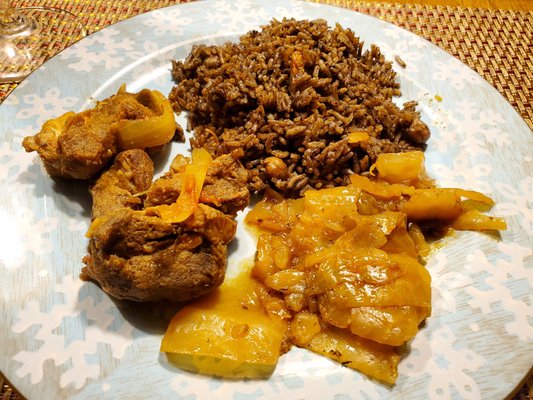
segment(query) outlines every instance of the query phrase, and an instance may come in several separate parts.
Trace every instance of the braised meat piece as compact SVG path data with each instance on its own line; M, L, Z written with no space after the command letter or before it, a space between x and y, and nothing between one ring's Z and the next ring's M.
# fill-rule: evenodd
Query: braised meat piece
M56 177L64 177L78 179L89 179L97 173L112 160L118 151L118 138L111 128L112 124L122 119L135 119L154 115L153 111L136 101L135 97L128 93L119 93L97 104L95 108L79 113L70 112L59 118L49 121L43 125L42 130L34 136L28 136L22 141L26 152L37 151L42 159L49 175Z
M199 201L232 216L247 206L250 199L249 191L246 187L248 176L247 171L237 159L243 154L239 150L216 158L209 166L200 197ZM170 204L176 201L180 193L183 181L182 174L190 158L178 154L173 161L169 171L163 176L155 181L147 192L145 206L165 204Z
M154 121L153 126L161 127L160 131L145 133L153 137L160 135L168 142L177 133L180 140L184 138L180 127L176 125L170 104L165 108L166 99L158 92L145 89L136 94L128 93L122 87L118 93L98 103L94 108L78 113L68 112L57 118L47 121L36 135L24 137L23 146L27 152L36 151L40 156L49 175L55 177L85 180L93 177L108 166L118 152L125 149L150 147L149 145L143 146L141 134L137 135L136 128L132 128L131 124L126 128L127 122L140 121ZM126 144L121 142L120 132L124 132L125 137L136 136ZM168 123L163 126L162 114L169 119L163 119Z
M92 219L102 216L120 208L126 207L139 210L142 206L142 201L140 197L135 195L148 189L152 182L154 170L153 162L144 150L134 149L119 153L110 169L104 172L90 190L93 199L92 212Z
M138 301L156 301L161 300L184 301L203 295L220 285L224 280L227 258L227 244L234 238L237 224L232 217L200 201L189 216L181 222L172 222L145 208L170 203L178 198L181 186L169 188L169 193L157 182L150 186L153 176L153 165L149 157L141 150L130 150L118 154L111 168L102 174L91 189L93 197L93 221L87 233L89 239L88 254L84 259L85 266L82 271L82 278L96 280L107 293L117 298ZM216 159L211 162L208 171L213 171L204 181L204 191L208 181L212 187L227 187L231 189L227 196L221 192L212 201L230 210L242 209L246 206L249 197L241 193L246 187L246 178L242 177L242 167L228 155L222 160ZM183 178L178 171L183 171L190 160L179 155L173 162L172 179L182 182ZM148 193L155 193L153 187L158 187L159 198L169 200L161 203L144 201ZM223 165L227 174L222 173ZM242 194L237 196L230 191Z
M223 281L226 269L227 245L234 237L236 229L236 222L221 212L205 205L199 204L192 216L182 223L178 224L168 223L157 217L144 215L143 211L124 208L118 209L105 216L90 234L89 253L84 259L86 266L82 272L82 277L93 279L99 283L104 291L117 298L138 301L154 301L161 300L184 301L200 296L219 286Z

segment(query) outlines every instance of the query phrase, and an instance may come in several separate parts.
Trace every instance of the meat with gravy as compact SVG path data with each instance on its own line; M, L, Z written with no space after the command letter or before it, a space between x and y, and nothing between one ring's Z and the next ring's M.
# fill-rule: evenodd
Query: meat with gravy
M236 223L233 217L207 204L199 203L192 215L181 223L170 223L156 216L144 213L146 194L157 186L160 197L159 201L152 195L150 205L166 204L161 201L178 197L180 190L180 179L174 179L175 185L162 186L160 182L170 183L168 176L155 181L150 188L153 170L150 159L142 150L129 150L118 154L112 167L101 175L91 190L94 199L93 214L94 219L89 234L88 254L84 259L85 266L82 271L82 278L97 281L104 290L115 298L139 301L156 301L160 300L185 301L202 295L222 284L225 274L227 258L227 245L235 237ZM206 192L212 204L235 213L248 205L249 194L246 188L246 171L229 155L221 159L215 159L208 171L202 195ZM209 191L207 182L214 187L235 189L219 192L219 197L213 197ZM188 160L182 156L177 156L172 165L179 170ZM170 171L170 175L179 176L177 171ZM220 173L225 167L229 174ZM171 195L165 195L164 190L170 191Z

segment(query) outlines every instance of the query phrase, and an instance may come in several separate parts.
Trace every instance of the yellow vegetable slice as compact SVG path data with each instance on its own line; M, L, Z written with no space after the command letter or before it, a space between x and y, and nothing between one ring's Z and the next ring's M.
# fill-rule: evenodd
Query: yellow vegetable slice
M305 287L305 274L303 271L299 271L292 269L287 269L285 270L276 272L276 273L269 276L265 279L264 284L266 287L285 293L300 293L304 291Z
M430 253L431 249L428 243L425 238L424 234L421 229L419 225L415 223L411 223L409 227L408 232L414 243L418 254L423 257L427 257Z
M415 192L403 206L402 211L406 213L408 217L416 221L423 220L440 220L449 221L457 217L461 214L462 210L460 195L453 189L446 189L434 188L432 189L420 189Z
M412 185L416 187L426 187L430 186L432 182L427 175L424 162L425 160L424 153L420 151L412 151L401 153L383 153L378 156L375 163L371 166L370 171L371 175L378 176L380 180L393 184L395 183L399 184Z
M345 366L362 372L370 377L389 384L394 384L398 376L397 367L400 360L400 356L394 347L371 341L354 335L350 332L333 327L331 327L326 330L322 330L314 336L306 347L312 351L322 355L340 363Z
M402 306L398 307L365 307L355 308L351 310L350 330L354 334L381 343L393 346L400 346L415 336L418 331L420 323L432 313L430 307Z
M168 361L182 369L193 373L230 379L258 379L265 378L271 375L276 365L243 363L242 362L229 359L214 359L210 357L187 354L167 353L167 357Z
M155 116L143 119L131 120L121 120L111 125L111 129L115 131L119 140L121 149L125 150L135 148L144 148L160 146L165 144L171 141L176 131L176 124L173 110L169 100L158 91L153 90L144 89L137 94L137 100L155 112Z
M350 176L351 184L376 197L382 199L396 199L405 194L413 194L416 190L414 187L401 184L391 184L384 182L371 180L364 176L355 174Z
M384 266L365 265L361 266L359 274L355 275L356 279L347 279L324 294L325 300L332 307L341 309L346 308L354 308L366 306L374 307L387 306L401 306L408 305L426 307L431 306L431 289L430 285L431 279L428 271L415 260L407 256L398 254L388 255L393 262L388 268Z
M329 219L348 214L357 212L357 204L361 193L360 189L354 186L346 186L342 187L329 188L318 190L309 190L304 193L304 211L318 216L322 219Z
M477 230L481 231L486 230L507 230L507 225L505 219L498 217L489 216L482 213L476 210L470 210L465 212L460 215L453 221L451 225L453 229L460 230Z
M249 269L232 280L227 281L216 291L183 308L173 317L161 344L161 351L167 353L169 361L183 369L202 374L231 378L255 378L266 377L272 373L277 363L281 350L282 339L287 329L287 325L270 318L257 301L249 301L250 294L254 293L256 282L252 281Z
M353 143L368 142L370 138L369 134L367 132L361 131L353 131L348 134L348 143Z
M386 236L375 221L363 218L358 221L356 227L344 233L332 244L316 250L306 255L304 259L304 264L307 269L312 266L338 255L346 250L349 252L359 248L378 248L384 245L387 240Z
M267 277L275 273L279 270L274 260L274 255L272 243L272 235L263 234L258 238L256 251L253 270L252 271L253 276L257 279L262 282Z
M291 200L285 200L276 192L267 188L264 198L254 206L254 208L245 216L245 221L247 225L257 228L262 232L285 232L290 230L291 226L295 219L297 214L303 207L303 199Z
M246 377L250 378L272 373L278 361L282 336L279 332L278 326L265 315L260 318L252 312L241 311L216 307L212 309L206 309L195 307L186 307L174 317L163 339L161 346L161 351L171 354L171 360L183 369L190 370L194 367L197 373L225 377L242 378Z
M178 223L182 222L192 215L198 204L198 200L200 196L205 178L210 164L212 162L212 158L207 150L201 148L192 150L192 162L186 166L183 176L183 182L180 194L176 202L169 205L165 204L146 208L145 213L149 215L157 215L162 219L170 223Z
M399 227L390 233L387 238L387 243L380 248L388 253L405 254L415 259L420 255L419 250L411 234L403 227Z
M477 201L490 206L494 205L494 201L489 197L479 192L471 190L468 190L456 188L455 189L451 189L449 190L454 190L460 196L468 198L472 200Z
M321 330L320 322L318 316L315 314L305 311L303 312L299 312L295 314L290 324L289 329L289 333L292 341L297 345L303 347L307 345L312 340L314 336L318 334Z

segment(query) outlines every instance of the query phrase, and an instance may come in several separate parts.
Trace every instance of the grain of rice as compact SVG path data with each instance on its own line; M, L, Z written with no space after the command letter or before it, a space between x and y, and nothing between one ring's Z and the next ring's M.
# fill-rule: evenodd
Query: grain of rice
M400 56L396 55L395 56L394 58L395 60L402 68L406 68L407 64L405 62Z

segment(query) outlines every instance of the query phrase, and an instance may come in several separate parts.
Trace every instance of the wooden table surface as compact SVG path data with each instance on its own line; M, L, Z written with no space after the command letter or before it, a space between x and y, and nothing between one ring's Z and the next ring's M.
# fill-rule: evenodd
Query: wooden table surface
M464 7L474 7L492 9L521 10L519 11L533 11L533 0L389 0L384 0L391 3L412 4L439 5L459 6ZM369 1L379 1L383 2L383 0L366 0Z

